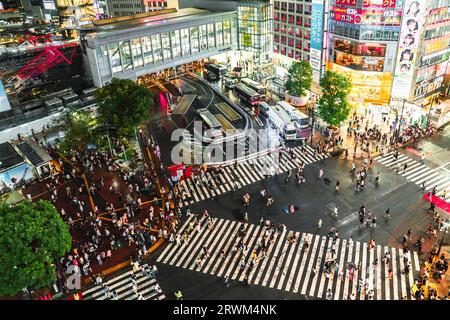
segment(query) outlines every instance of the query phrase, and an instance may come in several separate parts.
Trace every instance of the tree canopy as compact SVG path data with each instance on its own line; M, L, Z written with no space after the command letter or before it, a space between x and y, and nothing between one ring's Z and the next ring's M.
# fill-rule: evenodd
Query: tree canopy
M101 139L97 129L97 121L94 115L88 112L84 111L83 112L69 113L65 114L65 135L60 145L60 150L66 154L70 154L72 150L81 151L85 150L89 144L98 144Z
M153 94L144 86L138 84L131 80L113 78L111 82L102 88L96 90L95 96L99 104L98 110L100 120L105 126L115 128L119 137L127 138L133 135L134 131L134 127L140 124L148 118L150 109L153 104Z
M348 96L351 90L352 86L351 82L344 76L335 72L327 71L322 79L320 84L322 88L322 95L319 101L319 115L328 123L333 126L339 126L341 122L347 119L350 111L350 105L348 101Z
M310 90L312 82L312 67L308 62L304 61L299 61L293 63L289 69L288 74L288 79L285 85L286 90L292 95L297 96L304 96L307 94L307 90Z
M14 206L9 206L5 204L0 204L0 295L7 296L16 295L22 289L26 287L30 289L40 289L51 285L56 279L56 270L54 262L71 249L71 237L67 226L62 219L56 209L49 201L41 201L34 203L26 201Z

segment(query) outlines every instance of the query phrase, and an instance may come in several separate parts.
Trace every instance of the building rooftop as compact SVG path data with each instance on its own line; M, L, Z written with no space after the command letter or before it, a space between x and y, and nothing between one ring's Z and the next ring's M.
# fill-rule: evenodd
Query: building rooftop
M23 159L16 151L8 142L5 142L0 144L0 171L13 167L20 163L24 162Z
M209 15L214 12L207 10L195 8L184 8L179 10L173 9L169 9L151 12L144 14L136 14L136 15L120 17L102 20L96 22L92 24L80 26L80 30L91 31L98 33L115 32L132 28L147 27L152 25L156 26L173 23L183 22L201 18L201 16Z

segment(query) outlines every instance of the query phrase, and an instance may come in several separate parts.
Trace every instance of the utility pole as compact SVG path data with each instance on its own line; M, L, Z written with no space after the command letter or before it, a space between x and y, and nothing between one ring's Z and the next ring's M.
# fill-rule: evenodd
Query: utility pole
M427 117L427 127L428 129L431 125L431 114L434 98L433 96L431 99L429 110Z

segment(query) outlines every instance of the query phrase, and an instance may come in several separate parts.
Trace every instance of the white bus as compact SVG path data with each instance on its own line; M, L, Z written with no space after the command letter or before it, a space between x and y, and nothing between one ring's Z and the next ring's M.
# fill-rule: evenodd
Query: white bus
M295 125L288 113L279 106L275 105L276 106L270 106L269 111L269 119L276 129L280 130L280 135L286 140L295 140L297 135Z
M289 114L295 125L296 129L297 135L296 139L306 139L310 136L311 132L310 121L310 117L299 110L295 107L288 103L284 101L280 101L276 104Z
M241 78L241 82L259 94L262 99L264 99L266 95L266 88L259 83L251 79L247 78L243 78L242 80Z

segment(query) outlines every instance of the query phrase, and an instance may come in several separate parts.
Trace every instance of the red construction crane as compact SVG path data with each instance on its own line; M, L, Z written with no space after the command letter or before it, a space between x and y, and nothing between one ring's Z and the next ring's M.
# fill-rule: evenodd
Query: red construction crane
M43 37L45 44L40 53L23 67L19 70L17 75L10 80L17 93L24 89L32 80L56 65L65 61L70 65L74 56L78 42L69 42L56 45L49 37ZM39 38L31 37L27 41L30 45L37 46L42 44ZM67 52L66 55L59 49L65 49L67 48L71 48L63 51Z

